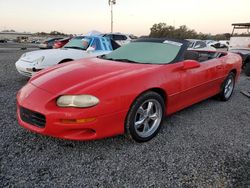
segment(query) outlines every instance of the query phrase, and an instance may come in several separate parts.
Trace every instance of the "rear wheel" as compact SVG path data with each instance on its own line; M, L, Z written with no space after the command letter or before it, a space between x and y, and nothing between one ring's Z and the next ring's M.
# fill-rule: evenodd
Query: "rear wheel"
M125 125L127 132L132 139L138 142L144 142L148 141L154 137L156 136L160 129L163 120L165 109L164 101L162 97L157 93L149 91L143 94L136 99L130 109L128 113Z
M233 72L229 73L229 74L224 82L223 81L222 89L219 95L219 99L223 101L225 101L229 100L233 93L234 88L235 84L235 74Z

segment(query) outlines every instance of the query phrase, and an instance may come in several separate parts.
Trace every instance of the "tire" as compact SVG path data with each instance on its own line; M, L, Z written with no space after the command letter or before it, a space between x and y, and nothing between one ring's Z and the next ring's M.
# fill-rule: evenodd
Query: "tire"
M231 71L223 83L222 86L221 92L219 94L219 99L222 101L228 101L231 97L233 93L235 84L235 74L232 72Z
M244 71L246 75L246 76L250 76L250 62L248 62L245 64Z
M150 91L143 94L136 99L132 105L127 115L126 121L125 122L125 126L127 135L135 141L138 142L146 142L150 140L154 137L156 136L159 131L163 121L163 119L165 112L165 105L162 96L155 92Z

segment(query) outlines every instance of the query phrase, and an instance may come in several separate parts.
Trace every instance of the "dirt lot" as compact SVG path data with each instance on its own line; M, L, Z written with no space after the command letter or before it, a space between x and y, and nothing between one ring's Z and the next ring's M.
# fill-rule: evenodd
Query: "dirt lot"
M239 90L246 89L250 90L250 79L242 75L231 100L227 102L221 102L214 99L209 99L166 118L165 124L156 138L146 144L137 144L127 139L123 136L88 142L77 142L60 140L35 134L20 127L16 121L15 108L15 94L28 80L16 72L14 63L25 51L20 49L21 45L0 44L0 102L1 106L0 113L0 185L4 187L53 187L57 186L76 187L201 187L250 187L250 99L241 94ZM34 50L33 46L29 46L28 50Z

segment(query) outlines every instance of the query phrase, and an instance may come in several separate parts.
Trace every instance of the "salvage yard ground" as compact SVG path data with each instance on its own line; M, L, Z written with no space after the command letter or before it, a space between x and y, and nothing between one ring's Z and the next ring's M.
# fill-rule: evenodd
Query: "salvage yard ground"
M142 144L135 143L122 136L95 141L85 142L77 142L60 140L35 134L20 127L16 120L16 108L15 97L18 90L27 82L27 78L18 74L15 68L15 62L23 53L35 49L34 45L6 44L0 44L0 123L0 187L35 187L61 187L65 185L72 187L178 187L250 187L250 99L240 93L241 90L250 90L250 80L242 74L231 100L227 102L221 102L214 99L209 99L166 118L164 125L156 138L149 142ZM28 50L20 50L21 47L28 47Z

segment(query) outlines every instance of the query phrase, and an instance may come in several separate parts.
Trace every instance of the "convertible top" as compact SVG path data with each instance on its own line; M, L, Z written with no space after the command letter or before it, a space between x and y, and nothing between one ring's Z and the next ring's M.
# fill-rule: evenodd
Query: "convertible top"
M160 43L164 43L166 41L170 41L178 43L180 43L185 44L190 42L187 40L178 39L166 38L140 38L142 39L137 39L133 41L136 42L151 42Z

